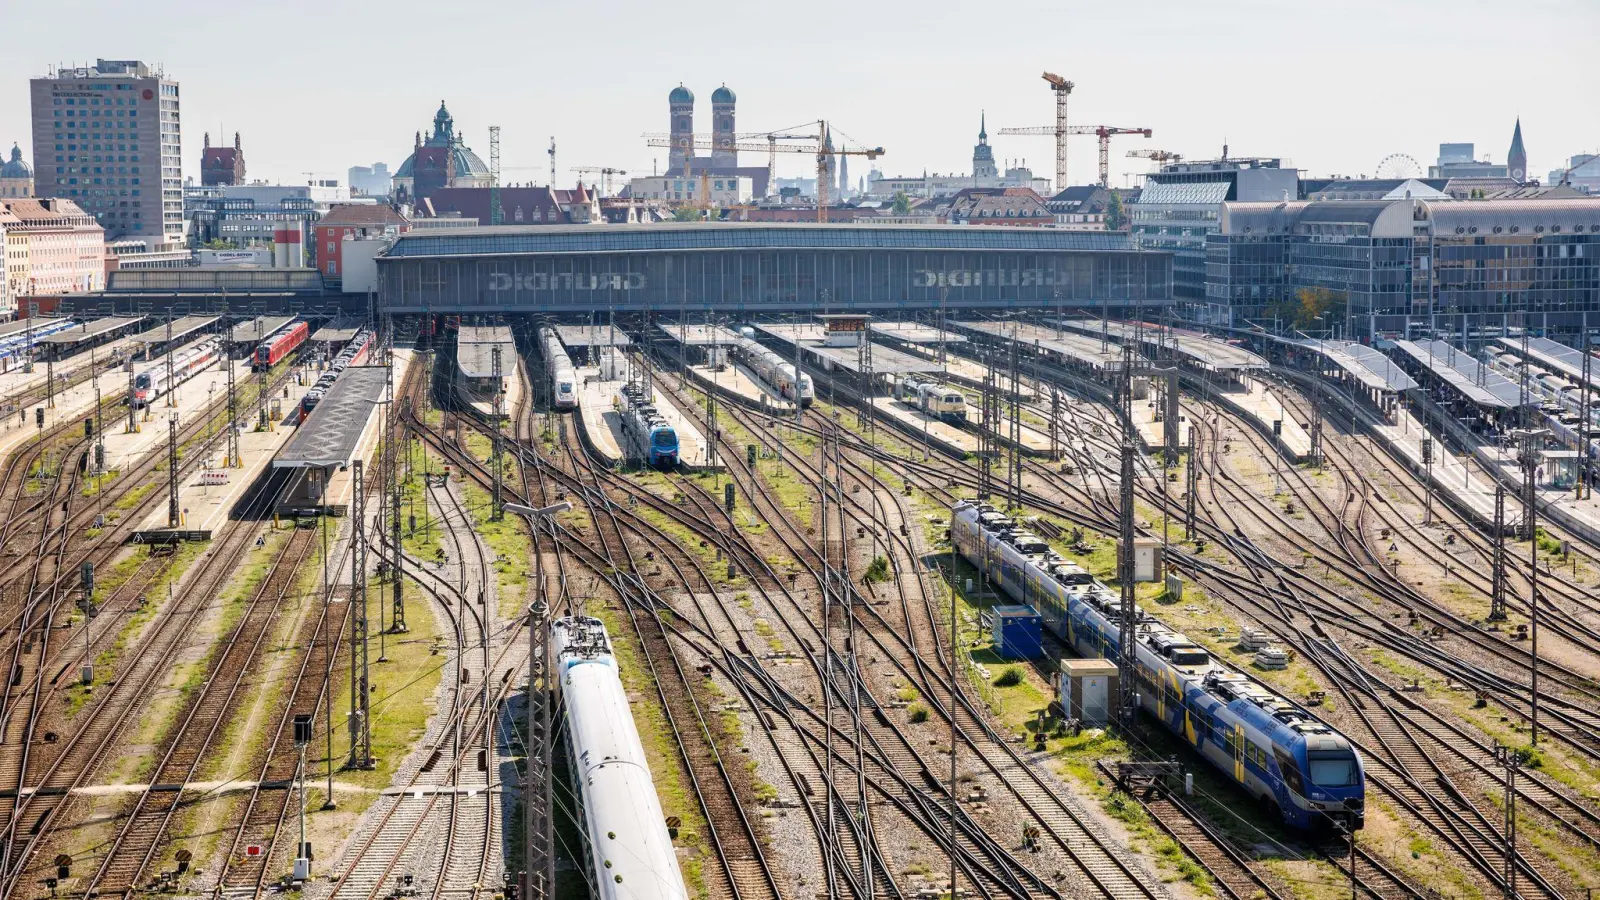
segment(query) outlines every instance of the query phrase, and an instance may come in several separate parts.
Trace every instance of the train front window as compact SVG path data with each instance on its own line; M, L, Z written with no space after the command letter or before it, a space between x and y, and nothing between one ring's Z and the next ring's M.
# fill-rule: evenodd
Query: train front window
M559 385L559 391L563 394L568 394L572 393L574 387L572 382L561 382Z
M150 376L147 374L141 374L137 376L135 383L137 389L148 389L150 386Z
M1309 778L1312 783L1322 787L1348 787L1356 784L1358 780L1358 771L1356 761L1352 754L1312 754L1308 756Z
M676 447L676 442L675 433L668 429L663 429L653 433L652 438L652 444L657 448L666 449Z

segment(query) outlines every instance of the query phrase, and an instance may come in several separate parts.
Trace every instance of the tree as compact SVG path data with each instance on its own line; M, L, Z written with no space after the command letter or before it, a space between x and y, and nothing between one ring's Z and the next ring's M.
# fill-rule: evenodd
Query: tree
M220 238L214 238L203 245L203 249L216 250L225 250L236 249L236 244L231 240Z
M893 195L892 213L897 216L904 216L910 213L912 204L910 198L903 190L899 190Z
M1105 213L1105 222L1107 230L1120 231L1127 227L1127 218L1119 190L1111 190Z
M673 220L677 222L692 222L701 220L703 218L700 210L692 207L680 207L673 210Z

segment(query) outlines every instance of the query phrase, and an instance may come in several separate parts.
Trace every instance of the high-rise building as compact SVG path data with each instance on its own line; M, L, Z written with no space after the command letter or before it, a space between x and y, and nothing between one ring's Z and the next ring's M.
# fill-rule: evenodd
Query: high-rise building
M132 60L97 60L94 66L58 68L46 76L31 80L35 189L37 196L69 199L103 226L108 239L142 239L154 250L184 245L184 215L179 84L159 70Z
M1523 143L1519 117L1516 121L1511 145L1508 151L1507 162L1508 176L1519 183L1526 181L1528 173L1526 152Z

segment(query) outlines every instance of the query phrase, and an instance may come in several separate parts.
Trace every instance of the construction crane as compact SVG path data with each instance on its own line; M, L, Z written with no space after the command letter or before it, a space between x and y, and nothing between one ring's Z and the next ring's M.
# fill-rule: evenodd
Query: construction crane
M1109 150L1110 138L1115 135L1139 135L1149 139L1152 135L1152 130L1147 128L1132 128L1103 126L1069 126L1062 131L1052 127L1046 126L1000 129L999 135L1058 135L1058 141L1065 139L1061 135L1095 135L1099 140L1099 163L1098 168L1099 182L1102 187L1109 187ZM1058 143L1058 157L1062 154Z
M1131 150L1126 154L1130 158L1141 158L1150 159L1160 165L1170 162L1175 163L1180 161L1184 157L1180 154L1163 150L1141 149Z
M652 137L647 140L649 146L682 149L686 154L692 150L715 150L751 152L766 150L772 155L779 152L811 154L815 156L817 169L817 190L818 222L827 222L829 156L863 156L872 161L886 153L882 147L868 148L829 147L829 125L823 120L802 127L817 126L817 135L807 137L815 142L815 146L788 146L779 144L776 139L770 140L765 145L741 142L719 144L713 141L680 136L676 141L671 137Z
M1066 139L1069 132L1068 123L1068 99L1074 87L1074 83L1050 72L1043 72L1042 77L1050 86L1055 98L1055 126L1053 130L1056 141L1056 164L1055 168L1056 188L1058 192L1069 187L1067 171L1068 145Z
M601 177L602 196L611 196L611 175L626 176L627 172L618 168L606 167L581 166L572 168L571 171L582 174L591 173L599 173Z

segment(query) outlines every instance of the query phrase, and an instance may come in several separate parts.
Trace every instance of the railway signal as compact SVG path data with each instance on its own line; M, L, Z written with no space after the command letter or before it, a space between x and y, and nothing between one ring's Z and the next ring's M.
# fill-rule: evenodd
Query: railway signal
M303 882L310 878L310 846L306 838L305 768L306 764L306 749L312 738L312 716L308 714L295 714L293 721L293 736L296 747L299 752L299 761L296 775L299 787L299 840L293 865L292 880ZM361 543L357 539L356 546Z

